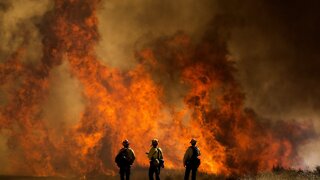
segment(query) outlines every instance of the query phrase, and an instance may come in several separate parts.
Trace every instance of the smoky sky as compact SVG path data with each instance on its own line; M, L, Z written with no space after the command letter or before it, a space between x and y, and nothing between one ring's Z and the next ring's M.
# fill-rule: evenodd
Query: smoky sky
M310 0L306 1L292 0L294 1L256 1L250 0L240 1L232 0L230 1L217 1L218 12L214 17L221 19L224 31L229 34L228 44L231 56L235 59L238 70L236 74L246 96L245 105L252 108L261 116L273 121L281 119L288 121L312 120L317 131L319 132L320 116L319 110L320 108L320 92L319 87L320 77L320 73L319 69L320 65L320 37L319 33L320 27L320 14L318 10L320 6L319 1ZM308 166L313 167L317 165L320 157L318 153L320 145L319 140L315 140L300 148L300 154Z
M319 86L320 74L319 67L320 63L319 54L319 43L320 37L318 33L320 29L320 14L318 10L320 3L317 1L299 1L229 1L228 2L222 1L218 3L222 9L221 16L226 17L231 17L236 23L227 26L231 33L230 44L231 53L236 57L241 83L247 95L247 104L254 107L258 112L262 113L266 116L280 118L285 117L289 117L314 115L319 109L319 103L320 93Z

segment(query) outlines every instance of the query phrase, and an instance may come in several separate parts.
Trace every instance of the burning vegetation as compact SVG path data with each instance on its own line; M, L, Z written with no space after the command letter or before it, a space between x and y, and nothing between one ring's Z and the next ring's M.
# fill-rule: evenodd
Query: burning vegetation
M6 173L15 174L42 175L56 175L60 176L94 174L115 174L114 158L123 139L129 138L137 157L135 165L141 167L149 166L145 153L149 147L151 139L157 137L164 153L166 169L182 169L182 156L191 138L196 136L201 152L201 162L200 171L208 173L223 174L250 174L272 169L274 165L280 164L285 167L303 166L296 148L315 136L311 123L303 123L281 122L273 123L259 117L253 110L244 107L244 94L235 77L236 70L233 62L229 55L225 37L219 33L214 20L199 42L195 42L187 33L179 32L171 36L163 37L148 41L134 53L139 63L129 70L123 70L108 66L96 56L95 48L99 40L97 12L99 1L95 0L86 1L78 0L56 0L52 11L47 12L38 27L42 36L43 49L34 51L42 51L41 61L36 64L20 61L25 55L27 42L23 42L7 59L1 61L0 70L1 89L6 98L0 109L0 132L7 140L9 167ZM68 73L80 83L83 109L73 124L65 124L59 120L49 123L44 108L53 87L52 79L54 68L66 65ZM60 128L53 128L52 123Z

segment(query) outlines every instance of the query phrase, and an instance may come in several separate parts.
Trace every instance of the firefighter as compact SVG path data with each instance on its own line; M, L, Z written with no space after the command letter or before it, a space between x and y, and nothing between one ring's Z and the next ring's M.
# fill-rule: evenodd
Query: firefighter
M115 159L115 161L120 169L119 174L120 172L120 179L123 180L124 180L126 176L126 180L129 180L130 178L130 170L131 166L133 163L135 159L135 155L133 150L129 147L129 142L127 139L122 142L123 148L121 149L120 150Z
M153 180L154 179L154 175L155 173L156 180L160 180L160 169L161 167L164 168L164 164L163 155L161 148L158 147L158 141L157 139L153 139L152 142L151 146L152 146L150 150L147 154L150 161L149 174L149 180Z
M200 164L200 159L197 157L200 156L200 151L198 147L196 145L197 142L196 139L192 138L190 142L191 144L191 145L186 151L183 160L184 167L186 168L185 173L184 179L187 180L189 179L190 171L192 171L192 180L196 180L196 173L198 168Z

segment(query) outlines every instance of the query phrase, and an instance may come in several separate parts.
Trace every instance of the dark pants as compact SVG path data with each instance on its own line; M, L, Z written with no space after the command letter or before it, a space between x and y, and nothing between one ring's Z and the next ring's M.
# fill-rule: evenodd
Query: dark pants
M124 167L120 167L120 178L121 180L125 180L125 176L126 176L126 180L129 180L130 178L130 166L122 166Z
M188 166L187 165L185 173L184 180L189 180L190 171L192 171L192 180L196 180L196 178L197 168Z
M155 174L156 180L160 180L160 167L154 166L150 166L149 169L149 180L153 180L154 178L153 179L153 174Z

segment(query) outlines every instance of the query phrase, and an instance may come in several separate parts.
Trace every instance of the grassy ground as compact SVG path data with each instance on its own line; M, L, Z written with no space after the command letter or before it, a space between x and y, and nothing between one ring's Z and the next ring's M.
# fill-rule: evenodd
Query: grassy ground
M287 180L320 180L320 175L319 175L312 173L304 172L300 173L294 172L290 172L274 173L268 172L270 173L261 173L256 176L253 176L243 177L240 179L249 180Z

